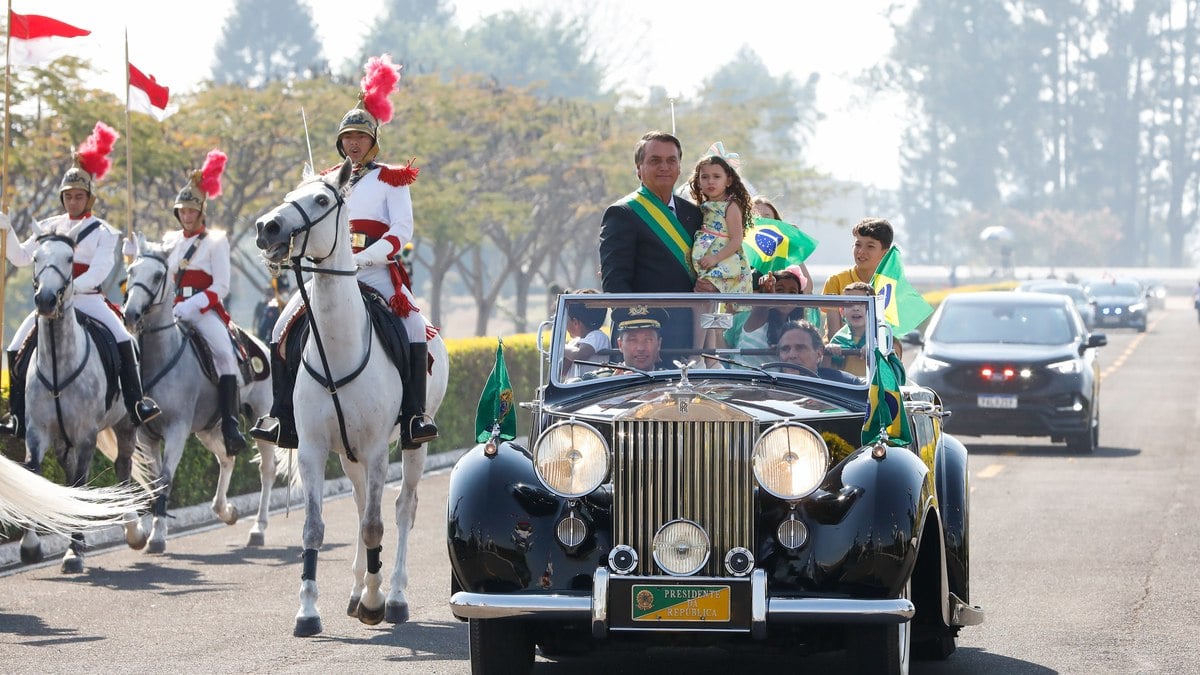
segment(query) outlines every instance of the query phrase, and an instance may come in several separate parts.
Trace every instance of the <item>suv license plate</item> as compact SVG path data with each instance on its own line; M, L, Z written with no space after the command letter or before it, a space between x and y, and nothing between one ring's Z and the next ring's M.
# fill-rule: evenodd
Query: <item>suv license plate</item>
M1015 395L978 395L977 404L979 408L1006 409L1016 409L1018 406L1018 397Z

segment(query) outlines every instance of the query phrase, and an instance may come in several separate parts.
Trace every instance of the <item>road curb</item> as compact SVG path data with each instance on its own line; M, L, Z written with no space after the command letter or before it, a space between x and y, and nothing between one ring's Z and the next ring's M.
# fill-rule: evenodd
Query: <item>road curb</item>
M170 511L170 532L168 539L190 531L220 523L208 502ZM124 530L122 526L114 526L85 533L85 541L89 550L94 551L117 545L124 545ZM237 525L241 526L253 519L258 508L259 492L228 498L241 515ZM424 473L450 468L469 448L428 455ZM43 535L41 539L44 560L53 560L65 554L69 540L61 535ZM9 571L21 565L18 541L0 544L0 571ZM350 494L352 489L349 479L343 477L324 481L324 499ZM289 490L277 486L272 492L270 510L272 516L288 508ZM394 483L402 478L402 463L398 461L389 464L388 483ZM303 512L303 503L299 494L291 496L291 510ZM149 516L143 516L144 527L149 527Z

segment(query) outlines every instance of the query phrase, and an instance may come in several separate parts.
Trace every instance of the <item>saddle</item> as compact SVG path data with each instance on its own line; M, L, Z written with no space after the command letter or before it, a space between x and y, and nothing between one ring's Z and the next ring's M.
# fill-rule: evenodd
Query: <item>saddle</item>
M241 377L241 381L246 383L269 379L270 373L268 353L263 350L262 346L232 320L228 324L230 340L233 346ZM211 348L198 332L185 327L184 333L205 377L214 384L218 381Z
M384 350L395 367L402 382L409 382L409 342L406 330L400 319L393 311L384 297L374 289L360 282L359 287L374 329L379 338ZM310 331L310 319L306 306L302 305L282 332L278 349L290 372L294 376L298 373L301 363L304 346Z
M119 381L120 363L120 356L114 335L102 323L81 312L75 312L76 319L90 336L94 345L97 357L103 366L106 381L105 400L107 406L112 406L120 391ZM17 351L17 357L10 376L24 381L33 358L33 352L38 343L38 325L35 323L28 335ZM138 346L134 343L135 351Z

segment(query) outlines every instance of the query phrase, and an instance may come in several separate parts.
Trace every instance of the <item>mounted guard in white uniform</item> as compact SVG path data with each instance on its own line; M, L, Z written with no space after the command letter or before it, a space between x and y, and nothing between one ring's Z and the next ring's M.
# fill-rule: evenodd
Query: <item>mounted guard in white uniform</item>
M23 243L16 238L6 214L0 214L0 229L6 230L8 261L17 267L31 265L41 235L61 235L75 242L72 275L75 308L104 325L115 338L120 356L120 381L124 402L133 423L142 424L162 413L154 400L144 397L132 338L115 309L108 304L100 289L116 264L120 234L110 225L92 213L95 203L94 182L101 180L112 165L108 156L118 136L112 128L98 121L92 133L73 155L74 165L64 174L59 189L60 201L66 212L34 223L31 234ZM36 325L36 312L31 312L24 320L6 350L10 374L9 416L0 425L0 430L21 438L25 433L25 371L18 366L19 352L27 352L33 345L24 345Z

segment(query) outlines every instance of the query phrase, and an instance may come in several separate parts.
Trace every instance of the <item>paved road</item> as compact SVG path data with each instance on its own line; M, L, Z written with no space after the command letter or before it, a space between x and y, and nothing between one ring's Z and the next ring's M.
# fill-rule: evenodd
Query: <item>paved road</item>
M1168 310L1154 315L1147 334L1115 329L1101 355L1104 366L1101 447L1093 456L1068 455L1064 447L1033 439L965 439L972 451L972 600L986 606L987 622L963 632L958 652L947 663L914 663L916 673L1200 673L1200 587L1193 572L1200 568L1200 462L1197 458L1200 423L1196 314L1183 298L1173 298ZM349 588L352 500L341 498L328 502L326 546L319 565L325 633L312 639L291 638L299 580L299 512L273 518L264 549L245 549L247 523L172 538L164 557L117 548L91 554L87 574L64 578L55 564L0 575L0 669L7 673L62 672L313 672L363 668L404 673L467 673L466 629L447 610L448 564L443 541L447 474L444 470L424 480L411 560L412 622L402 626L365 627L342 613ZM739 672L780 667L772 655L734 656L715 650L655 650L643 656L614 655L559 663L538 660L537 673ZM838 672L844 665L837 654L801 660L804 670Z

